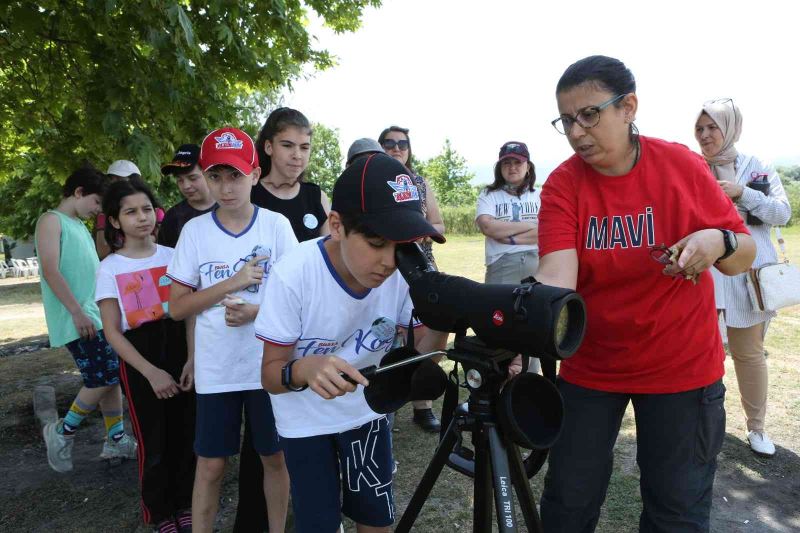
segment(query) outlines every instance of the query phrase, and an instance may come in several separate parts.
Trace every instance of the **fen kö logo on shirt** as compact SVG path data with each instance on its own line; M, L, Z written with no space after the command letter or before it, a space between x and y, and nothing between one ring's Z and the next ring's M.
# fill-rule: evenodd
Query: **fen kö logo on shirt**
M387 181L387 184L395 191L393 194L394 200L398 203L412 201L418 201L420 198L418 189L411 179L408 175L403 174L397 176L394 181Z
M313 337L309 338L299 338L296 344L296 352L302 357L309 355L323 355L334 354L337 350L339 346L338 341L332 339Z
M233 133L229 132L226 132L221 135L214 137L216 141L216 149L233 149L237 150L242 149L243 145L243 141L237 139Z
M348 349L360 356L363 352L380 353L387 353L393 344L395 328L394 322L388 319L377 319L369 329L358 328L340 343L335 339L319 337L299 338L296 344L296 352L300 356L333 354L342 349Z
M655 233L653 207L647 206L643 213L599 217L595 216L589 217L586 234L585 249L590 250L603 250L619 248L624 249L655 245Z

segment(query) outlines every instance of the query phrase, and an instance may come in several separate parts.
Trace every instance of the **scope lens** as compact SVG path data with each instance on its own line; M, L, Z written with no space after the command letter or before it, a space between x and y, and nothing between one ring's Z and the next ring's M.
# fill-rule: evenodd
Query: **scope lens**
M561 307L560 311L556 320L555 331L555 342L556 346L562 346L569 329L569 318L570 320L569 305Z
M560 359L568 358L577 351L583 339L585 331L585 305L581 297L573 292L564 297L560 301L553 309L554 313L553 338L556 349Z

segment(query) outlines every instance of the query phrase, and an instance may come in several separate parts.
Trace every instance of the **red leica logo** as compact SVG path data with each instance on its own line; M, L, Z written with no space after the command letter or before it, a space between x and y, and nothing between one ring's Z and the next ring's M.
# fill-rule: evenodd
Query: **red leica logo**
M499 310L495 310L492 316L492 321L495 326L501 326L504 322L504 314Z

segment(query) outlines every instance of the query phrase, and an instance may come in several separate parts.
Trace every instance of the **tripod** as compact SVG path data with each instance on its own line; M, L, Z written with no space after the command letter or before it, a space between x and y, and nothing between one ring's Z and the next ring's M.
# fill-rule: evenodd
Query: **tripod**
M442 437L434 455L395 530L396 533L405 533L410 531L422 507L463 432L471 432L474 449L474 490L473 533L492 532L492 499L494 502L499 532L517 532L517 525L512 488L516 493L525 523L529 532L541 532L542 528L519 448L503 428L496 416L499 393L506 377L508 363L516 356L513 352L488 348L475 338L458 336L453 349L448 350L448 358L462 364L470 394L467 410L457 410Z

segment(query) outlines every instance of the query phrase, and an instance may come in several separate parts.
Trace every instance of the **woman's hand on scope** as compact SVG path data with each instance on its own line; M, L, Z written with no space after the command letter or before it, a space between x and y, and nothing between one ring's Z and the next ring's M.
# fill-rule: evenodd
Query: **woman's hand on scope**
M517 356L513 359L509 365L508 369L507 378L509 380L513 378L522 372L522 355L517 353Z

